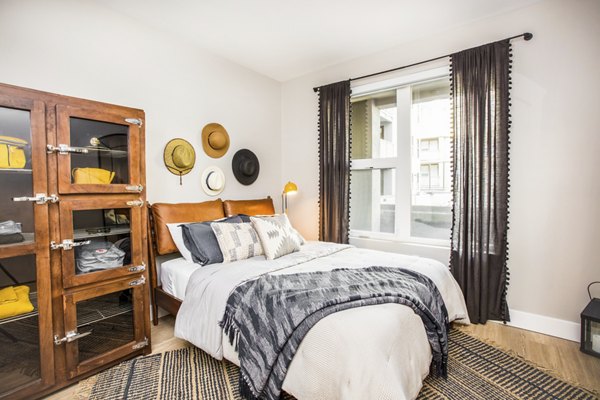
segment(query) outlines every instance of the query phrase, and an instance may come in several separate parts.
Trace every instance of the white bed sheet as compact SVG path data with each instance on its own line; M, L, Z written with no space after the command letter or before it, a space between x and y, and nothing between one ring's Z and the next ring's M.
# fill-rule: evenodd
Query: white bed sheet
M162 262L159 268L160 272L159 275L163 290L169 294L181 300L184 300L186 288L191 276L201 265L187 261L182 257Z

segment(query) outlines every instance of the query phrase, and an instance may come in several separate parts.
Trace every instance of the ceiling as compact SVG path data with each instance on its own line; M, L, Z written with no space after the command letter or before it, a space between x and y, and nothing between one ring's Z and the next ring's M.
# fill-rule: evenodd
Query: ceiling
M351 59L363 56L453 28L470 22L532 4L535 0L372 0L366 1L336 0L153 0L96 0L96 2L159 29L185 38L200 47L276 80L284 81Z

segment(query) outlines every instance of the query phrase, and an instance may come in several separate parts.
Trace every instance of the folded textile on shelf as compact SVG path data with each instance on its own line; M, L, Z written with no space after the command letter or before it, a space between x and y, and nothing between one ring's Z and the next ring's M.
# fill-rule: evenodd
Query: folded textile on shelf
M0 222L0 235L8 235L22 232L22 228L21 223L16 222L11 220L6 220L8 221L4 221Z
M0 289L0 305L13 302L16 302L18 299L14 289L14 287L10 286Z
M8 234L4 235L0 234L0 245L3 245L17 243L23 242L25 240L24 236L20 233L15 233L13 234Z
M17 286L12 288L16 295L17 301L1 304L0 305L0 319L12 317L31 312L35 309L29 298L29 294L30 290L28 286Z
M124 265L123 263L126 255L125 251L118 248L111 242L104 241L100 242L94 242L77 248L75 257L77 266L79 273L84 273L120 267Z
M74 184L110 184L115 176L115 172L99 168L74 168L72 172Z

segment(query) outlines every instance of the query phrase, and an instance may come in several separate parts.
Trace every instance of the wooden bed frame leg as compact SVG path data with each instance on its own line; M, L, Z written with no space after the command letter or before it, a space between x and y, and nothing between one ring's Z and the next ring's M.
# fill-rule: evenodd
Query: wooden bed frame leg
M148 201L146 205L147 230L148 252L150 267L149 275L150 281L150 295L152 307L152 322L154 326L157 326L159 322L158 311L158 307L156 299L157 276L156 261L156 246L154 220L151 205Z
M156 303L155 298L154 301L152 303L152 322L154 326L157 326L159 323L158 311L158 307Z

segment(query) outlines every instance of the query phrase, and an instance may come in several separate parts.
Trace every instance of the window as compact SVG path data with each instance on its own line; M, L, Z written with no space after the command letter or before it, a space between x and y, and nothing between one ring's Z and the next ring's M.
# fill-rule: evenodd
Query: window
M450 236L451 220L451 181L450 166L451 148L450 125L450 85L447 68L439 68L407 77L353 88L352 106L351 199L350 222L351 236L370 237L439 244L447 244Z

